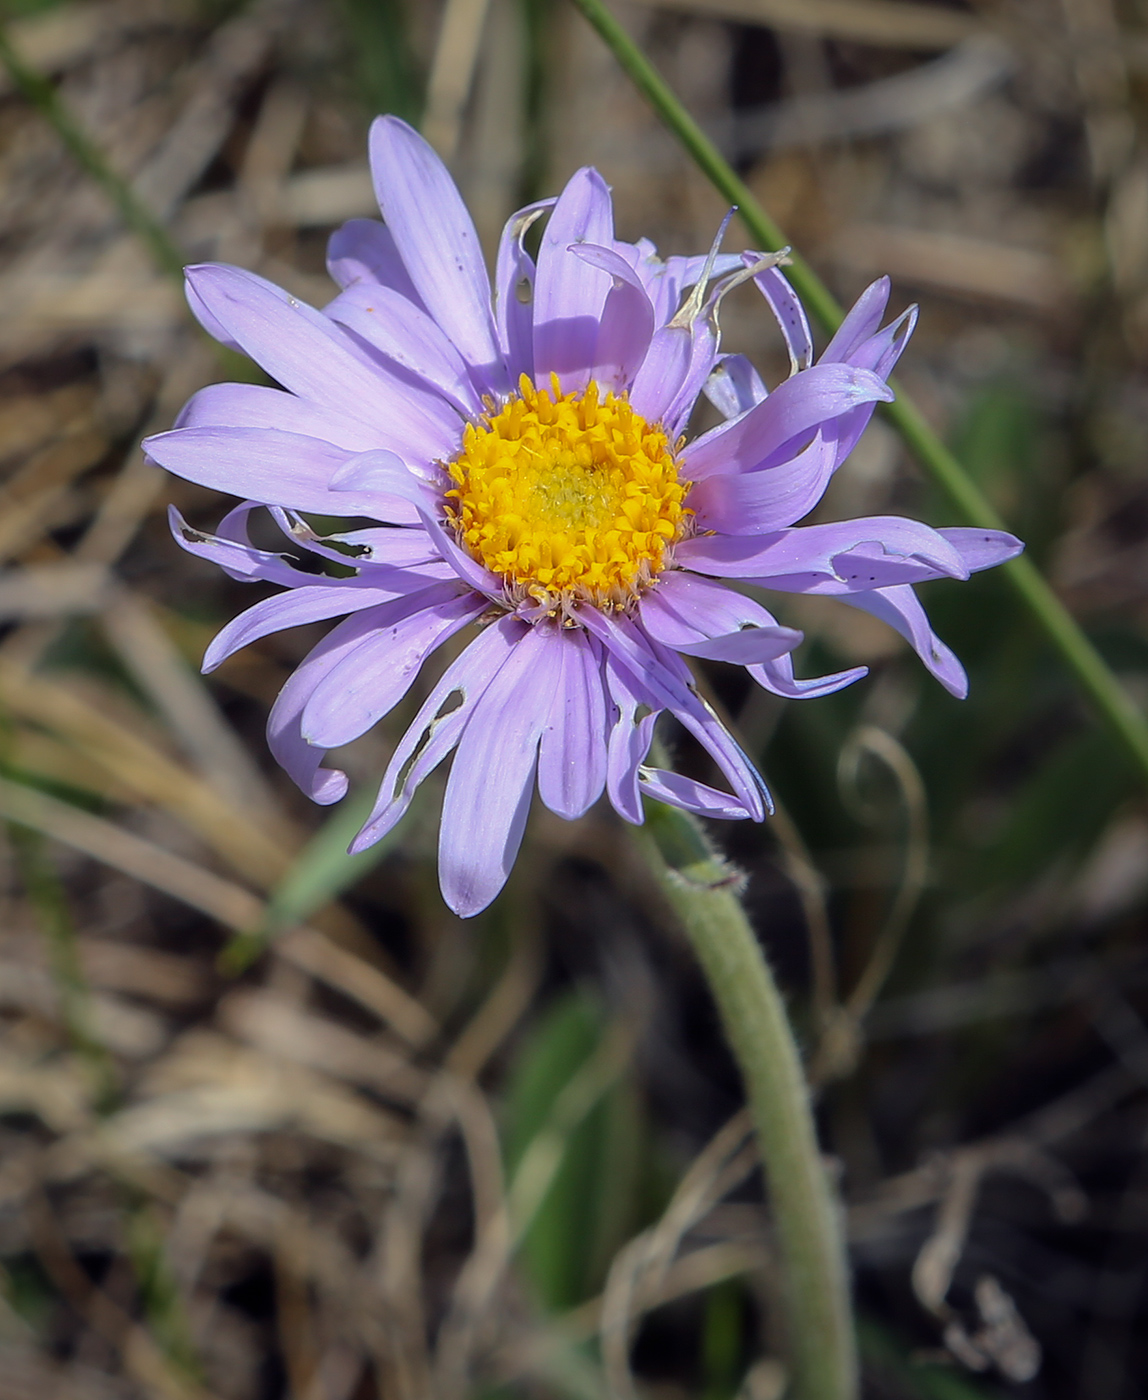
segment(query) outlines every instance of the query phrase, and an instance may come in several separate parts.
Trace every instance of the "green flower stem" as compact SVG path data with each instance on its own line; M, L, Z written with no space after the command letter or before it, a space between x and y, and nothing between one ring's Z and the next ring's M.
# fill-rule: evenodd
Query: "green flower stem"
M789 1356L798 1400L853 1400L857 1393L857 1367L845 1252L836 1202L819 1151L807 1087L783 1002L736 892L736 878L715 854L695 819L677 809L649 801L642 843L666 896L679 917L708 980L728 1040L741 1071L754 1123L773 1212L786 1307Z
M786 240L746 186L602 0L572 0L614 54L619 63L710 181L737 209L755 244L765 252L784 248ZM1064 662L1148 781L1148 722L1086 635L1032 563L1023 556L1003 566L1003 571ZM972 527L1002 528L998 515L953 454L944 445L909 398L896 384L897 400L883 409L933 482L940 488L961 520ZM793 253L786 274L815 319L829 332L840 324L843 313L830 291L800 256Z

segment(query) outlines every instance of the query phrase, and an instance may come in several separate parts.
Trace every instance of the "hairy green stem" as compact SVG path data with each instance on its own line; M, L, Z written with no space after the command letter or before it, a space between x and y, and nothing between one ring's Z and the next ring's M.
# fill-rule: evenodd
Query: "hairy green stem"
M602 0L572 0L612 51L621 66L709 180L737 209L755 244L764 251L775 251L787 245L783 234L697 123L693 119L659 73ZM1003 566L1003 572L1065 664L1148 781L1148 723L1108 665L1029 559L1021 557ZM883 410L933 482L940 488L961 520L972 527L1002 528L998 515L954 455L945 446L901 388L894 383L898 399ZM828 331L837 328L844 314L832 294L800 256L792 253L786 274L816 320Z
M772 1206L786 1306L789 1350L797 1400L853 1400L857 1393L857 1367L844 1243L833 1192L819 1152L808 1090L781 996L735 891L735 877L714 853L696 820L678 809L649 802L643 845L667 898L678 915L707 978L728 1040L744 1079Z

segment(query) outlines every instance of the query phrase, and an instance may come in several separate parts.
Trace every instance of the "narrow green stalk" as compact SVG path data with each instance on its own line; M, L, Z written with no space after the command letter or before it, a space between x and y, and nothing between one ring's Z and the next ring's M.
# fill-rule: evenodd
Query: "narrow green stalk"
M771 252L785 246L786 240L746 186L602 0L572 0L614 54L625 71L709 180L737 209L756 246ZM1148 723L1102 657L1032 563L1023 556L1003 566L1003 572L1064 662L1148 781ZM961 520L972 527L1001 528L1000 518L953 454L944 446L907 395L894 383L898 399L884 410L932 481L941 489ZM794 253L786 270L792 284L817 321L829 332L839 325L843 314L833 295L802 258Z
M97 144L92 141L63 102L53 84L23 61L0 23L0 60L18 91L51 125L79 165L104 189L124 221L146 244L159 268L173 276L182 278L183 256L163 225L137 196L130 183L114 171Z
M745 1084L771 1200L787 1314L789 1350L797 1400L855 1400L858 1381L846 1258L837 1205L819 1151L808 1091L782 999L736 893L730 871L713 852L696 820L678 809L649 802L643 845L668 899L678 915L704 971Z

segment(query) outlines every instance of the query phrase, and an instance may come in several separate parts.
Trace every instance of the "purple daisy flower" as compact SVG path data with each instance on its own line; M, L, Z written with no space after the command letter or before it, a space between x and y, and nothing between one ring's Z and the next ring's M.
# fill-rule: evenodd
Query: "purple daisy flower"
M326 752L359 737L399 702L434 649L469 625L474 637L444 672L393 753L374 809L351 849L365 849L396 825L420 782L455 749L440 825L440 878L446 902L462 916L481 911L503 886L519 846L534 787L557 815L575 819L604 793L627 821L642 822L642 792L709 817L763 819L771 803L760 775L696 689L685 656L736 662L773 693L796 698L827 694L861 677L865 667L801 681L790 656L802 637L722 579L788 592L833 594L897 627L951 692L965 693L961 664L933 634L911 586L939 576L963 578L1015 555L1022 545L1001 531L933 528L896 516L798 527L862 432L913 329L913 310L882 330L888 280L866 290L816 364L805 314L772 254L658 259L652 245L615 239L609 190L595 169L580 169L557 198L516 213L501 237L493 295L472 222L444 165L411 127L386 116L371 131L371 166L385 223L355 219L331 237L328 267L343 291L321 312L241 269L212 264L187 269L190 306L214 337L251 355L282 388L215 384L191 399L174 430L148 439L149 457L177 475L246 498L210 537L172 519L179 544L238 578L284 586L225 626L207 652L205 671L254 639L293 625L343 617L284 685L268 720L269 747L296 783L318 803L336 802L348 789L345 774L321 765ZM718 306L731 286L752 279L780 325L793 363L790 377L770 393L745 358L719 353ZM668 710L712 754L732 793L645 765L657 715ZM313 571L250 542L247 517L265 506L290 540L316 557ZM689 443L681 435L703 391L725 420ZM369 518L370 527L321 538L305 515ZM536 265L523 243L528 227L549 211Z

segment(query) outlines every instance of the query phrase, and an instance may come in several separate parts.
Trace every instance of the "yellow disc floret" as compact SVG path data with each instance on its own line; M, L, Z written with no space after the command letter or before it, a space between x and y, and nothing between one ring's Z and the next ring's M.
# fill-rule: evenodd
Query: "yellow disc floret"
M545 607L561 609L581 600L616 610L631 605L666 565L671 546L684 535L690 512L683 503L689 484L679 480L678 466L665 432L634 411L625 396L601 395L593 382L584 393L564 394L555 375L550 390L538 389L523 375L518 394L497 412L466 428L461 453L446 466L455 486L446 492L446 511L464 549L502 579L509 599L516 602L532 598Z

